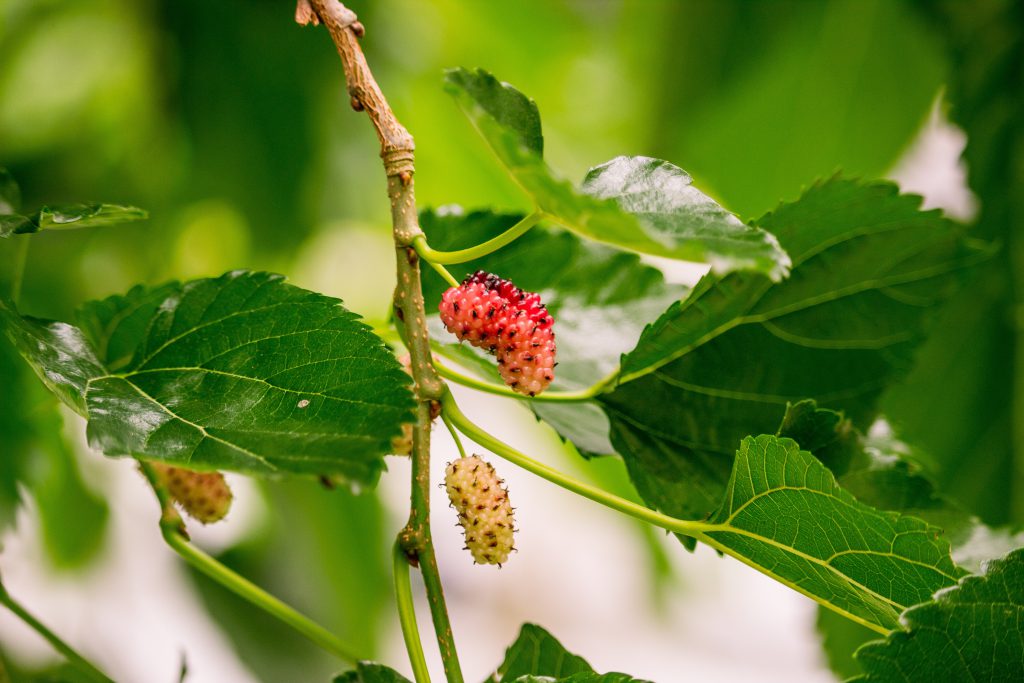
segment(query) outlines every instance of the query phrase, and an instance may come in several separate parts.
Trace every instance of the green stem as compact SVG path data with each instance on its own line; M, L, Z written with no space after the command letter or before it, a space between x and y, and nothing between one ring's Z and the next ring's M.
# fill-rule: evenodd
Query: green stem
M25 235L16 238L17 243L12 277L11 292L11 300L17 306L20 298L24 276L26 270L28 254L31 241L29 236Z
M729 525L678 519L655 511L638 504L572 478L537 461L497 439L469 420L461 411L449 392L442 397L442 409L458 429L478 443L509 461L546 480L605 506L674 533L689 536L735 559L799 592L826 607L882 635L888 635L890 631L879 625L845 611L799 585L774 573L768 568L757 564L734 549L723 544L710 534L714 532L727 532L732 529Z
M282 601L233 571L205 553L186 540L178 531L164 532L164 537L169 546L189 564L218 583L287 624L325 650L351 664L357 664L360 658L348 649L346 645L332 633Z
M458 432L448 416L442 412L441 418L448 429L457 447L461 457L465 458L466 454Z
M451 287L457 287L461 285L443 265L430 261L426 261Z
M68 645L9 595L4 586L0 583L0 603L6 607L41 636L50 643L53 648L62 655L83 674L90 680L99 683L113 683L113 680L104 674L94 665Z
M149 481L162 507L160 526L164 541L191 566L239 596L267 612L290 626L326 651L351 664L356 665L361 660L339 639L328 630L202 551L187 540L182 519L174 508L169 494L150 465L140 460L140 468Z
M517 393L510 388L475 378L461 373L440 363L435 356L434 366L441 377L465 386L496 395L522 400L538 402L582 402L590 400L603 392L617 378L617 370L597 383L583 390L568 392L546 392L532 397Z
M704 523L673 518L575 479L531 458L494 437L471 421L461 411L449 391L442 399L442 410L457 428L476 442L526 470L561 487L630 516L683 535L697 537L713 526Z
M425 236L421 235L414 238L413 245L422 258L432 264L439 264L450 265L464 263L487 255L496 251L509 244L532 228L542 219L543 215L539 210L535 210L506 231L495 237L473 247L454 251L441 251L432 249L428 244Z
M416 620L413 601L408 560L399 541L396 541L393 548L393 570L395 590L400 622L406 647L408 652L416 683L430 683L430 678L424 654Z
M392 216L392 231L396 249L397 278L394 299L395 318L403 329L403 337L409 352L417 409L413 434L411 507L409 521L399 537L408 562L420 565L447 680L451 683L462 683L463 679L445 603L431 538L429 519L431 406L448 388L433 367L421 286L420 257L412 245L417 237L423 234L419 226L415 198L415 159L413 138L395 116L372 74L359 42L365 30L352 11L336 0L304 0L297 5L296 18L299 23L322 23L327 29L340 55L353 108L366 112L378 136L387 184ZM453 287L458 284L440 264L431 264Z
M414 428L412 460L412 484L410 518L400 537L400 541L407 558L419 567L422 575L441 658L448 683L463 683L463 677L445 601L443 588L434 550L430 525L430 432L431 416L429 403L421 402L417 408L417 422Z

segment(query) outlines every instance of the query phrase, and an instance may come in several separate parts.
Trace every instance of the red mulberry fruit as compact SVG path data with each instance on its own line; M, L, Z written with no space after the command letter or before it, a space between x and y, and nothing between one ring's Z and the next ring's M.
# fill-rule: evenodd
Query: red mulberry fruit
M538 294L523 291L509 281L483 271L478 271L466 278L460 286L450 288L444 293L439 307L442 319L447 329L459 338L496 355L500 373L505 382L516 392L533 396L546 389L553 379L556 349L552 317L541 302Z

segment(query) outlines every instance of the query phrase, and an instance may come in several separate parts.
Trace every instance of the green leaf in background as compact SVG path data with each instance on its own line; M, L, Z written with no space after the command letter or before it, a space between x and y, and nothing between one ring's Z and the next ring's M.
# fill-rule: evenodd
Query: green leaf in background
M529 683L545 681L581 683L644 683L627 675L618 673L597 674L583 658L569 652L546 630L534 624L524 624L516 640L508 649L504 660L497 670L485 683Z
M839 680L843 681L863 673L863 669L855 657L855 653L863 644L879 639L879 633L824 607L819 606L816 617L815 626L821 638L821 646L829 667Z
M13 214L20 209L21 201L21 193L20 188L11 173L4 167L0 166L0 215L4 215Z
M1016 550L1003 559L989 562L983 575L966 577L956 587L940 592L932 601L913 607L904 613L902 627L883 642L868 643L858 651L856 657L867 673L854 680L864 683L880 683L918 681L1014 681L1024 679L1024 627L1021 616L1024 611L1024 550Z
M81 328L20 317L8 306L0 308L11 339L47 385L88 419L89 444L109 455L142 456L200 469L221 469L262 474L281 472L342 475L359 484L373 483L383 466L382 457L411 407L407 376L377 337L337 300L286 284L281 276L237 271L219 277L148 289L139 286L127 294L83 306L80 315Z
M57 402L39 383L6 338L0 337L0 425L0 440L3 444L0 459L0 530L12 525L21 499L20 490L24 489L35 502L39 517L44 548L52 565L61 569L81 567L94 557L103 540L109 510L105 501L87 487L80 474L71 449L64 438Z
M883 406L901 434L934 456L941 486L990 524L1024 524L1024 368L1024 341L1019 322L1022 299L1020 283L1024 267L1024 246L1019 236L1024 217L1020 188L1024 180L1023 148L1024 135L1024 7L1013 0L982 0L968 4L953 2L917 2L916 6L943 40L950 59L947 94L950 118L968 134L964 155L969 185L980 202L980 213L971 231L1002 246L993 260L980 270L947 308L930 342L922 349L920 364L904 383L887 395Z
M630 115L630 122L638 120L647 136L632 149L650 149L654 155L683 160L700 185L742 216L759 216L783 199L790 199L809 178L825 176L840 168L852 175L881 178L892 168L921 128L943 84L944 55L938 40L908 3L885 0L835 0L819 3L752 3L740 2L672 2L653 34L661 38L653 68L639 77L639 92L652 107Z
M0 530L6 530L13 524L17 509L21 502L19 483L25 479L30 467L34 440L37 435L31 427L30 416L32 410L31 401L25 399L33 383L28 371L23 371L24 364L6 339L0 338L0 392L0 437L4 445L0 459Z
M254 533L216 558L224 564L310 616L364 656L374 657L395 607L388 558L391 529L378 496L373 492L354 493L345 486L329 490L310 477L260 481L267 509L274 511ZM214 614L237 654L263 683L295 683L297 670L303 672L302 680L329 680L338 669L337 658L316 646L296 631L198 571L190 573L209 613Z
M620 356L634 346L646 323L687 292L685 287L666 284L659 270L642 264L636 255L591 242L564 231L538 226L499 251L458 267L470 272L480 269L508 278L524 289L539 292L556 320L559 365L553 386L555 390L583 389L601 380L617 368ZM464 212L456 207L448 207L441 211L423 211L419 219L433 249L458 250L490 239L517 222L523 216L485 211ZM574 405L531 402L530 407L585 453L608 454L614 452L608 439L608 423L603 413L594 404ZM433 312L448 285L435 273L425 268L423 278L424 295L428 312ZM481 369L484 376L499 381L493 360L487 357L481 365L467 363L468 348L456 347L466 352L453 357L464 364ZM453 339L441 327L436 340ZM439 347L440 352L451 354L450 347Z
M266 573L274 594L284 595L298 604L307 605L315 618L358 652L372 653L377 652L394 609L393 588L388 560L393 528L380 497L373 492L356 493L344 487L329 489L311 478L264 482L269 508L276 512L266 553L277 558L265 557L253 562L252 570Z
M667 162L641 157L619 157L591 171L580 191L556 176L543 160L539 113L527 97L483 70L453 69L446 73L446 87L520 186L547 216L586 238L653 255L710 263L715 272L726 273L735 270L759 270L778 280L788 271L789 260L772 236L759 228L747 226L693 187L689 175Z
M16 214L0 215L0 237L7 237L13 234L33 233L43 230L61 230L103 226L148 219L148 212L136 207L98 203L92 204L76 204L45 206L33 214L26 216Z
M98 555L104 541L110 510L105 498L90 488L83 479L72 449L62 433L62 422L57 403L36 381L32 385L40 403L40 409L34 420L36 450L28 479L24 482L38 509L44 547L51 564L58 569L73 569L85 566Z
M334 678L334 683L410 683L407 678L390 668L381 664L369 662L360 662L355 670L343 673Z
M0 237L8 237L13 234L33 233L46 229L69 229L102 226L147 219L149 213L136 207L102 203L82 203L48 206L44 206L31 215L22 215L18 213L21 203L21 191L16 181L7 169L0 165Z
M536 103L508 83L500 82L491 74L481 69L472 72L461 68L448 70L445 75L446 90L460 98L460 105L465 106L476 105L498 125L514 134L522 147L539 157L543 157L543 137L540 114ZM461 100L463 93L468 99ZM476 117L470 116L475 121Z
M810 187L799 201L784 205L757 222L774 232L795 261L791 278L777 285L757 274L735 274L722 278L705 276L690 295L645 330L635 350L624 357L621 384L597 399L610 418L612 442L625 459L638 489L650 506L682 518L702 518L717 508L731 470L735 445L749 433L774 433L789 403L812 397L824 407L842 409L859 428L867 426L875 414L877 399L886 386L908 370L933 308L946 299L958 280L955 273L980 255L977 250L965 244L958 227L935 211L921 212L918 197L899 195L892 184L834 178Z
M950 559L948 542L940 537L940 530L914 518L870 508L842 489L828 469L793 440L764 435L745 438L740 446L723 504L709 522L714 527L702 533L714 546L727 551L778 580L865 625L888 630L897 628L900 613L907 607L928 600L934 592L955 582L962 574Z

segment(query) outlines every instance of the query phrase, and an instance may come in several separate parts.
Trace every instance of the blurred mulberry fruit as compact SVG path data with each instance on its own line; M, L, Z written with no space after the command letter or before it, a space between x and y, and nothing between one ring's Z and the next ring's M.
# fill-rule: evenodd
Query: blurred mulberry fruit
M204 524L208 524L222 520L229 511L233 497L231 490L220 472L199 472L151 461L151 466L176 503L191 517Z
M477 563L501 565L507 561L514 544L513 513L507 491L491 465L478 456L474 455L452 461L446 468L445 487L453 507L457 510L460 524L464 529L466 546Z
M459 338L496 355L500 373L506 384L519 393L534 396L546 389L553 379L556 349L552 317L541 302L538 294L523 291L507 280L483 271L478 271L466 278L460 286L448 289L443 295L439 307L441 318L447 329Z

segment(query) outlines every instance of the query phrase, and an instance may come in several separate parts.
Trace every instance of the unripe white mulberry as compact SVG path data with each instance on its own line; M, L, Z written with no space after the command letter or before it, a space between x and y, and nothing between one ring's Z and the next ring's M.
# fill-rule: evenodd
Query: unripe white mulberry
M205 525L222 520L229 511L233 497L231 490L220 472L199 472L151 461L151 467L176 503L190 516Z
M454 460L446 468L445 487L453 507L457 510L460 524L464 529L466 546L477 563L500 565L507 561L510 553L514 548L514 533L513 512L506 489L492 466L477 455Z

